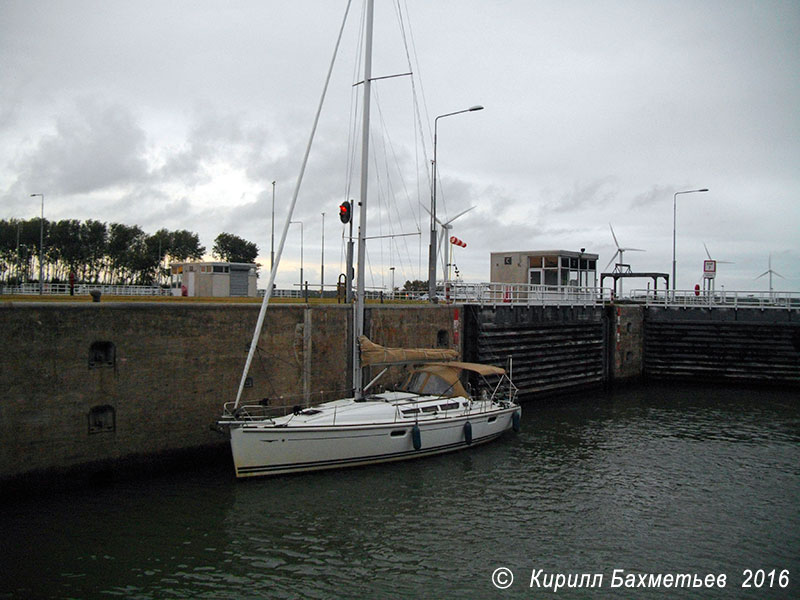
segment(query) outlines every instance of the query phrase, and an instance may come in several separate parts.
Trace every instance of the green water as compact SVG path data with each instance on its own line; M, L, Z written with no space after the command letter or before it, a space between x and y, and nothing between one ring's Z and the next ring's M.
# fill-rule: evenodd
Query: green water
M524 405L522 432L468 451L416 461L348 470L241 482L233 480L232 467L198 467L192 472L6 503L0 518L0 598L595 598L799 598L800 589L800 394L796 391L688 387L659 384ZM615 568L634 574L725 574L725 588L611 587ZM602 585L579 589L544 589L545 576L602 574ZM741 588L746 570L764 570L762 587ZM509 588L497 589L491 577L502 566L515 577ZM777 578L788 570L786 588ZM508 575L498 575L498 583L508 583Z

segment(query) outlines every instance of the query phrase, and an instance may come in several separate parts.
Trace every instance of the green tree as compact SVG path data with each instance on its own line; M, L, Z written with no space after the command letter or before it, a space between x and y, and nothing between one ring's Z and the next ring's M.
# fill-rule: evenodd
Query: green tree
M215 257L227 262L255 263L255 259L258 253L258 249L256 244L245 240L235 235L223 232L216 237L212 252Z
M173 261L200 260L206 251L205 247L200 245L198 234L183 230L170 232L170 240L169 255Z
M87 249L81 236L82 230L81 222L74 219L57 221L51 224L47 241L48 256L55 267L53 276L64 281L71 272L78 274L87 257Z
M108 251L108 231L106 223L93 220L86 220L81 227L81 238L86 250L85 264L83 266L80 279L87 281L99 282L100 274L106 266L106 259Z
M418 280L411 281L407 280L404 285L403 290L406 291L428 291L428 280L424 281Z
M145 234L138 225L130 226L118 223L112 223L109 228L108 247L108 257L111 270L111 278L118 283L130 283L133 279L135 270L140 267L139 255L144 252L144 242Z

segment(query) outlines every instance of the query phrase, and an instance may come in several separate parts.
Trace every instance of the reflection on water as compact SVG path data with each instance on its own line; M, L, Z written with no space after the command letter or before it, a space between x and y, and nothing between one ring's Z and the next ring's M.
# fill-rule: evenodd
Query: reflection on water
M6 506L3 512L0 597L273 598L441 598L534 597L553 592L527 588L533 568L549 573L604 573L603 590L558 590L559 597L631 597L631 590L609 589L612 569L649 573L726 573L729 584L724 590L634 590L636 598L797 598L798 586L747 591L740 588L743 569L786 569L800 577L800 410L797 392L686 387L651 385L605 395L598 392L524 407L522 432L467 452L390 465L244 482L233 481L231 468L211 468L177 477L128 483ZM501 565L515 573L515 583L507 590L495 590L489 577Z

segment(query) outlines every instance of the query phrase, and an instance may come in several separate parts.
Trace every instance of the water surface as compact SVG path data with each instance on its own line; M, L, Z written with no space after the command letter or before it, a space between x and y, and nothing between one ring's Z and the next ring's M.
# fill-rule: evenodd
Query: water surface
M532 598L552 596L554 591L529 586L532 574L603 574L602 588L558 590L556 598L800 598L800 403L797 391L650 385L607 393L595 392L523 406L523 431L470 451L396 464L241 482L233 479L232 466L198 467L192 472L6 503L0 518L0 598ZM646 574L689 573L727 575L725 589L611 588L613 569ZM744 569L789 570L789 584L748 590L741 588ZM500 566L509 569L515 579L508 589L496 589L491 576Z

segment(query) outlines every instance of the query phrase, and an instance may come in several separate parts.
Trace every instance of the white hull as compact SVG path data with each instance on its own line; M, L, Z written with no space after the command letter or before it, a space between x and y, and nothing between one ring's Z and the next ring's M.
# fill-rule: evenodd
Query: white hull
M458 414L447 415L439 414L410 420L403 418L364 424L344 423L340 425L328 424L314 426L313 419L301 420L296 424L259 421L230 423L231 445L237 478L347 467L409 459L458 450L495 439L514 425L514 414L521 410L517 404L503 405L493 404L485 410L451 411ZM419 428L419 448L415 449L413 429L415 425ZM361 403L379 405L388 408L385 401ZM346 405L339 404L340 412L345 413ZM395 414L394 405L389 404Z

